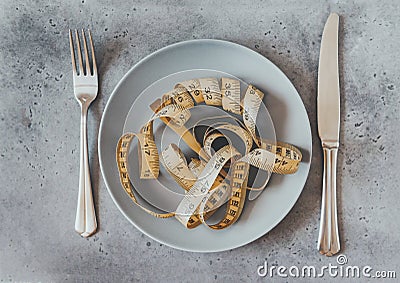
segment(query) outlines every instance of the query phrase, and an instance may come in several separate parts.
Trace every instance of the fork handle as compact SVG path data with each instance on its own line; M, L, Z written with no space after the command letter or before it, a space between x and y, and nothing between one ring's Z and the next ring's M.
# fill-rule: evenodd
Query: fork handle
M88 107L87 103L81 103L81 122L80 129L81 127L80 148L80 164L79 187L79 191L77 209L75 224L75 230L84 237L87 237L91 235L95 232L97 228L97 224L92 193L92 190L90 174L88 158L87 129L87 113Z
M336 168L338 147L323 147L324 159L323 189L322 193L321 216L318 243L318 248L321 254L328 256L331 256L339 252L340 248L340 243L338 229L337 213L336 190Z

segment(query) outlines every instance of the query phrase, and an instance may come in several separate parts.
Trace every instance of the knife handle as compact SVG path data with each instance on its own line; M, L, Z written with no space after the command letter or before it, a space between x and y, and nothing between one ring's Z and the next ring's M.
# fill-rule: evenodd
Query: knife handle
M319 252L327 256L331 256L339 252L340 248L340 244L338 228L337 213L336 190L336 177L337 157L338 147L327 147L323 146L324 161L323 189L322 193L321 216L318 243Z

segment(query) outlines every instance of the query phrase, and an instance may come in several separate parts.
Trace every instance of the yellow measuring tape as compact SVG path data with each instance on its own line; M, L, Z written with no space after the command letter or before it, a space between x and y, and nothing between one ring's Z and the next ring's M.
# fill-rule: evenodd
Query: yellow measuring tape
M174 217L186 227L190 229L195 227L202 223L212 229L218 230L228 227L238 220L242 211L246 198L246 190L263 190L266 184L259 188L252 188L248 186L249 171L251 166L267 172L272 172L280 174L291 174L296 172L302 157L301 152L293 146L282 142L272 142L264 140L257 136L256 127L256 119L264 94L254 86L249 85L241 100L240 81L229 78L221 78L221 84L217 78L201 78L185 81L177 84L173 90L167 93L150 105L154 113L150 120L142 127L139 133L126 133L119 139L116 152L116 157L121 184L134 203L153 216L161 218ZM184 195L178 206L174 212L157 213L141 205L135 196L134 191L128 171L128 156L131 144L136 136L138 142L140 174L140 179L158 179L160 163L184 191ZM216 123L207 129L201 144L192 132L184 126L190 118L191 114L190 109L202 103L215 107L220 107L227 112L240 115L242 119L235 118L237 125L225 122ZM194 151L198 154L200 158L194 158L188 163L183 153L177 145L171 144L159 154L153 132L153 122L157 119L161 120L170 128ZM241 154L229 141L223 133L225 130L233 133L242 140L245 147L245 153ZM227 203L225 213L221 220L215 224L209 224L205 221L224 203ZM229 143L216 151L213 147L214 142L220 138L225 138Z

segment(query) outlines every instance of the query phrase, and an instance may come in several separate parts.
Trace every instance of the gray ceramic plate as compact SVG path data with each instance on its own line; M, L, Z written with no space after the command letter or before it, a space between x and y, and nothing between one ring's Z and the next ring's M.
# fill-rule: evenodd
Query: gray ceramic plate
M102 118L99 137L99 154L101 170L110 195L124 216L143 233L160 242L178 249L201 252L213 252L231 249L247 244L268 232L284 218L298 199L307 178L310 166L312 142L310 125L306 111L296 90L286 76L266 58L247 48L230 42L215 40L193 40L170 45L148 56L135 65L121 80L110 97ZM153 83L171 74L192 69L209 69L228 73L256 86L267 93L264 100L275 126L277 140L292 143L303 151L304 158L296 174L282 176L273 174L266 189L255 201L247 202L239 221L227 229L220 231L213 231L203 226L188 231L175 219L158 219L144 212L132 202L120 185L115 158L115 149L118 139L123 133L125 121L131 107L138 95Z

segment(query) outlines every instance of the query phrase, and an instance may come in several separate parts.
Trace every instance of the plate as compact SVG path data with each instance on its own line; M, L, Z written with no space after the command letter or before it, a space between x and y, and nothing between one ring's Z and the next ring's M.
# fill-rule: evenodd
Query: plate
M216 252L235 248L251 242L268 232L284 218L296 202L305 184L310 166L312 142L310 125L306 111L299 95L289 79L272 63L260 54L240 45L226 41L205 39L181 42L163 48L144 58L138 63L123 77L114 90L105 108L101 122L99 136L99 157L102 174L111 197L124 216L143 233L164 244L182 250L200 252ZM132 202L120 185L115 158L115 149L118 139L123 133L126 118L132 105L139 94L155 82L171 74L194 69L214 70L228 73L254 85L266 93L264 100L275 126L276 139L293 144L301 150L304 157L296 174L283 176L274 174L271 178L266 189L255 201L247 202L240 219L229 228L219 231L212 231L203 225L192 230L188 230L175 219L158 219L144 212Z

